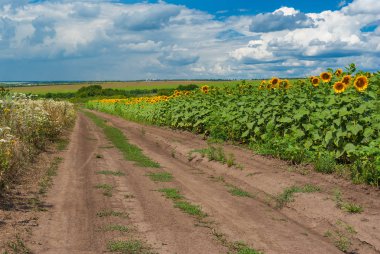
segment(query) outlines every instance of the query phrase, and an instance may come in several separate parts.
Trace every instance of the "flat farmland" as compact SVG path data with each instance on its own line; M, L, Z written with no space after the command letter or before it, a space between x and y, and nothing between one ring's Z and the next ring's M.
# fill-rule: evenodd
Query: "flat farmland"
M81 82L58 84L39 85L31 86L13 87L9 88L14 92L25 93L41 94L52 93L58 93L75 92L82 87L86 87L92 85L100 85L104 88L108 88L125 90L144 89L163 89L167 88L169 89L178 87L180 85L187 85L192 84L213 86L220 87L239 83L241 82L236 80L230 81L206 81L198 80L194 81L190 80L176 80L178 81L173 80L169 81L137 81L103 82Z

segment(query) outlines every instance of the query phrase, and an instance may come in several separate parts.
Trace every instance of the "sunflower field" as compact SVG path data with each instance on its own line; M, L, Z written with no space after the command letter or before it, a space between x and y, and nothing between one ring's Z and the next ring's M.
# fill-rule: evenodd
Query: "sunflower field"
M75 116L75 112L73 104L66 102L58 102L51 100L33 100L32 98L22 94L10 94L3 90L0 90L0 190L17 179L20 174L22 174L29 162L34 161L37 154L44 149L49 142L56 140L63 131L74 122Z
M318 171L330 173L341 167L349 168L350 177L356 182L365 182L379 187L380 181L380 73L368 73L357 71L355 65L350 65L345 71L329 69L318 76L292 81L275 78L265 80L258 84L251 84L244 82L235 86L215 89L204 85L199 91L185 94L178 92L166 98L154 97L113 101L91 101L86 104L88 108L120 116L127 119L144 123L176 128L204 134L213 138L249 144L255 151L265 154L270 154L297 163L305 162L314 164Z

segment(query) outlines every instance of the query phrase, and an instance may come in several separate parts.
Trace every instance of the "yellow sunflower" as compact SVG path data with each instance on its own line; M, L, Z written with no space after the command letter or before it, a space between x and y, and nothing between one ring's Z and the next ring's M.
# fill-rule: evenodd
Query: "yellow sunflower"
M313 86L316 87L320 86L319 85L320 80L319 79L318 77L312 77L311 81Z
M273 88L279 87L278 86L280 82L280 79L276 77L273 77L270 81L270 83L272 87Z
M201 87L201 91L206 94L209 92L209 87L206 85L205 85Z
M324 83L330 82L332 77L332 74L328 72L324 72L320 74L320 77Z
M280 83L279 87L283 89L289 89L291 86L290 82L287 80L281 80Z
M339 68L339 69L336 70L335 73L336 76L339 77L343 74L343 70Z
M340 82L335 82L334 86L333 84L333 88L335 92L336 93L341 93L345 91L346 87L344 83Z
M266 81L264 80L262 80L261 84L260 82L259 90L261 90L265 88L266 88Z
M351 80L351 76L350 75L347 75L343 76L343 77L341 81L341 82L347 86L348 86Z
M357 91L362 92L366 90L368 86L368 80L366 76L363 76L361 75L357 77L354 82L354 87L355 87Z

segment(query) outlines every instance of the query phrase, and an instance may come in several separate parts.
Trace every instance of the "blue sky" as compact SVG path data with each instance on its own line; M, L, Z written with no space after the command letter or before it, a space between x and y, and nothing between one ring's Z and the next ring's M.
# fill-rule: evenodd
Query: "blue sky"
M264 12L271 12L283 6L291 6L303 12L319 12L327 10L335 10L339 9L344 5L348 4L351 0L341 1L343 0L319 0L315 1L299 0L287 0L283 1L279 0L207 0L172 0L165 2L175 4L184 5L190 8L199 9L218 16L243 15L252 15ZM122 0L123 3L135 3L140 2L133 0ZM145 1L153 3L158 1Z
M214 78L219 79L287 77L301 77L316 74L328 68L339 68L354 62L363 70L376 71L380 69L380 0L325 0L311 1L289 0L285 1L273 0L260 1L250 0L193 1L187 0L169 1L63 0L39 1L17 0L0 0L0 81L42 80L110 80Z

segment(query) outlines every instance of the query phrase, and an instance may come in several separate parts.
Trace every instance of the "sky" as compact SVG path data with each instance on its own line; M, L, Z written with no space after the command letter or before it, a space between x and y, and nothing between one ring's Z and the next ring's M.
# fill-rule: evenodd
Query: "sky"
M0 81L106 80L187 79L258 79L276 76L285 77L303 77L317 74L327 68L340 68L354 62L362 71L380 71L380 0L324 0L312 1L290 0L283 1L275 0L258 1L254 0L177 0L155 1L112 0L0 0Z

